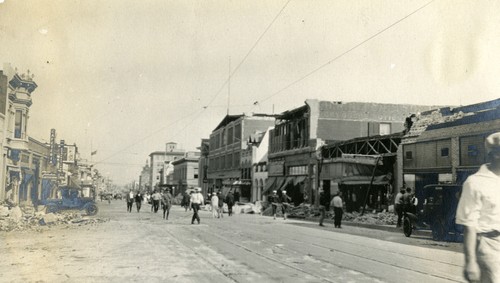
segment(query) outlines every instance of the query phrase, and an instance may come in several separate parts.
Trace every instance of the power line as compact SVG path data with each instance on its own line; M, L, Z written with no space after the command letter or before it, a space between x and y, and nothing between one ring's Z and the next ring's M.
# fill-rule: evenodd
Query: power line
M378 32L364 40L330 60L309 72L303 76L296 80L290 83L281 89L277 91L260 101L260 102L264 102L277 95L294 85L305 79L320 70L354 50L381 34L405 20L414 14L418 12L426 7L431 4L435 0L432 0L405 16ZM258 101L255 105L259 104Z
M141 139L121 149L107 157L101 160L94 163L94 165L96 164L100 164L107 160L111 159L113 157L134 146L150 138L156 134L157 133L173 125L198 113L199 112L192 112L192 113L174 121L171 123L155 131Z
M230 74L223 84L217 92L216 94L210 101L206 106L207 107L211 105L225 87L228 83L232 77L246 60L261 40L271 27L291 1L292 0L288 0L283 6L270 23L259 37L257 40L249 50L244 57L236 67Z

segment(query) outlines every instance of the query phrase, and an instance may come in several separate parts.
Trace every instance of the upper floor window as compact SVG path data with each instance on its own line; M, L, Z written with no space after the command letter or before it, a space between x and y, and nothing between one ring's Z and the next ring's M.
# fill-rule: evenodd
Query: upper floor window
M23 120L23 114L21 110L16 110L15 117L15 125L14 134L14 138L22 138Z
M405 154L405 158L408 160L412 160L413 158L413 156L412 151L406 151Z
M387 135L391 134L391 124L389 123L380 123L379 126L379 134L382 135Z

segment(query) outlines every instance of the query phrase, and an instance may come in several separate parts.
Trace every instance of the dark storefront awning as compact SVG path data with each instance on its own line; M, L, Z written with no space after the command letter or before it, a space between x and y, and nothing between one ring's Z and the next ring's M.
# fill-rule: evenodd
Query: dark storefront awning
M302 182L304 182L306 178L306 176L296 176L294 179L294 184L295 186Z
M264 192L263 190L263 194L266 194L273 190L278 190L276 189L281 188L285 180L285 177L269 177L266 182L266 186Z

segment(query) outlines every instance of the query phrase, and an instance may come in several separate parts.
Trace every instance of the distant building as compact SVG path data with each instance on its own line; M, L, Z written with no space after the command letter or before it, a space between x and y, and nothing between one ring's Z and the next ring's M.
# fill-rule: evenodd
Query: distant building
M207 172L208 170L208 166L209 144L209 139L202 139L201 144L197 149L200 150L200 157L198 167L198 186L203 189L202 190L202 195L207 195L207 193L212 193L212 191L209 191Z
M270 130L274 127L270 127L264 132L257 132L249 137L248 144L248 148L251 152L251 156L252 172L251 176L252 184L251 202L260 201L265 200L262 193L266 184L268 177L268 173L267 169L268 159L269 135Z
M260 114L243 115L227 115L211 133L209 143L208 168L207 177L208 186L211 190L216 189L223 189L224 194L231 189L238 192L241 197L250 199L252 186L250 180L252 167L251 163L242 168L241 164L242 152L247 149L247 143L249 136L258 131L265 131L269 127L274 125L274 115Z
M173 180L173 165L171 165L171 162L183 158L185 154L185 150L177 148L177 144L173 142L168 142L170 143L166 143L166 151L159 151L153 152L149 155L150 157L150 184L152 190L156 189L161 185L174 185Z
M151 175L151 168L150 168L148 160L147 160L145 165L143 166L139 179L139 189L142 191L150 191L151 189L151 184L150 182L151 178L150 173Z
M182 158L172 162L174 168L173 173L173 180L172 184L174 187L174 192L177 196L177 194L185 192L185 190L189 188L198 186L199 180L199 166L200 152L189 152Z

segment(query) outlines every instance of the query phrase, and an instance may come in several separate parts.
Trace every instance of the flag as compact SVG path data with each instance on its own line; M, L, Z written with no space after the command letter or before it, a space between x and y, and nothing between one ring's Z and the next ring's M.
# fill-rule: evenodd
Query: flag
M97 149L96 151L92 151L91 154L92 155L96 155L97 153Z

